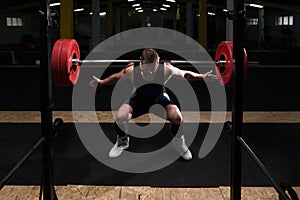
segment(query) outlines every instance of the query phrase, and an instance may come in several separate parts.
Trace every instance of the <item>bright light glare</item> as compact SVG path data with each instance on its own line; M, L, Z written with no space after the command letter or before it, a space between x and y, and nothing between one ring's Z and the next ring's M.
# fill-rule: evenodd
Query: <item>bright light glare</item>
M84 10L84 8L78 8L80 9L75 9L74 12L79 12Z
M263 8L263 5L255 4L249 4L249 6L259 8Z

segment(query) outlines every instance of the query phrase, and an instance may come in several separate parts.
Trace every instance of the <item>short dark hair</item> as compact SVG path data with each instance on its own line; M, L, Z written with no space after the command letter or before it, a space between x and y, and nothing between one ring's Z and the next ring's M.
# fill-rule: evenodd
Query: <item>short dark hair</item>
M157 51L151 48L146 48L148 49L144 49L141 56L141 60L145 62L146 63L154 63L159 57L157 52L155 52Z

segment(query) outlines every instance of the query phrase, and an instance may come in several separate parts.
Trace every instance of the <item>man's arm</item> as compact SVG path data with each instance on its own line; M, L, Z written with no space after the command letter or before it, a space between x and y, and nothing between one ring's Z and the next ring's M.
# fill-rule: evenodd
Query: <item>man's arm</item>
M99 84L100 86L114 84L128 73L128 72L133 70L134 64L135 63L129 63L124 69L119 72L116 73L111 75L106 78L102 80L103 79L98 78L95 76L93 76L93 80L89 83L90 86L95 87Z
M167 63L165 64L166 68L166 80L168 80L173 76L177 78L179 78L186 79L190 81L195 80L200 80L207 79L207 78L215 80L218 79L217 76L212 74L212 70L209 71L203 74L199 73L197 73L190 71L186 70L182 70L178 68L173 66L169 63Z

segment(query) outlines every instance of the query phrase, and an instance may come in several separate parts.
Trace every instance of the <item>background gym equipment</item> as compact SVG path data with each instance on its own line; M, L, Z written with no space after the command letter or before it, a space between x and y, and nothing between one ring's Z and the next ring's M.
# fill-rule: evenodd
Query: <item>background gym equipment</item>
M137 63L140 60L80 60L80 52L78 43L73 39L61 39L56 41L53 48L52 53L51 65L53 81L57 86L61 86L76 85L80 72L80 64L100 64L121 63L128 63L133 62ZM191 61L177 60L161 60L160 63L167 62L174 64L186 64L203 65L214 64L217 77L218 77L220 84L227 86L231 85L231 82L233 70L233 43L230 41L223 41L218 46L215 58L215 62L201 61L195 60ZM244 71L244 77L245 79L248 67L247 53L244 48L244 59L243 63Z

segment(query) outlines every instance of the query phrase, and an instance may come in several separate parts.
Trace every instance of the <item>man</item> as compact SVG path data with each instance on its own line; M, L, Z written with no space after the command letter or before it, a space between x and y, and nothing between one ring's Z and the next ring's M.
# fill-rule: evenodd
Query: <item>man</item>
M167 120L169 120L171 132L174 137L173 142L173 146L185 160L192 160L192 155L185 143L185 140L180 128L183 121L181 113L178 107L169 97L165 90L165 86L167 82L171 77L175 77L190 80L217 79L217 77L212 74L212 70L206 73L202 74L176 68L169 63L159 64L159 57L157 52L153 49L144 49L140 58L140 64L136 68L132 62L121 71L111 75L103 80L94 76L92 81L90 83L91 86L95 87L99 84L101 86L109 84L114 84L119 80L125 78L131 80L135 88L135 89L130 99L124 102L119 109L116 115L116 122L117 140L115 144L109 152L109 157L117 157L121 155L122 151L129 147L128 126L128 121L149 112L150 107L155 104L159 104L165 108Z

